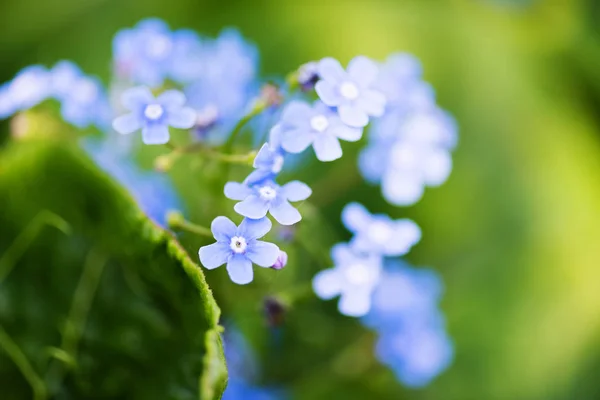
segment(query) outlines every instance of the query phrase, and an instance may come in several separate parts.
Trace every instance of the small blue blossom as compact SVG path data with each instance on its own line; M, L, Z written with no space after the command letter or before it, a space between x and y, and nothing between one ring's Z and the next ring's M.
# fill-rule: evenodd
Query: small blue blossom
M281 132L280 125L276 125L270 130L269 141L262 146L256 156L253 162L254 171L246 178L245 183L250 184L257 183L264 180L272 180L280 173L283 168L285 160L285 153L281 146L280 142Z
M181 92L174 90L165 91L155 99L148 87L134 87L122 93L122 103L131 113L116 118L113 122L113 129L122 134L128 134L142 129L142 139L145 144L166 144L169 140L169 126L181 129L188 129L192 127L195 121L195 113L190 107L183 107L186 101L185 97Z
M206 269L214 269L226 263L229 276L233 282L241 285L250 283L253 279L253 273L252 264L254 263L261 267L268 268L272 267L280 254L279 248L274 244L257 240L265 235L270 231L272 224L268 218L256 219L245 218L238 227L229 219L221 216L214 219L211 225L211 230L217 242L199 249L199 259Z
M373 85L378 75L379 71L377 64L363 55L351 59L346 72L338 61L332 58L325 58L320 61L318 70L320 79L316 84L315 89L321 100L330 107L336 107L342 121L349 126L362 127L367 125L370 117L379 117L384 113L386 98L380 91L375 89Z
M281 128L281 145L286 152L293 153L300 153L312 145L319 161L332 161L342 156L342 151L339 140L356 141L362 137L362 129L351 127L342 122L338 115L322 102L315 102L312 107L307 103L300 101L293 101L286 106L283 112L280 124Z
M8 83L0 89L0 117L7 117L17 112L29 109L39 104L51 96L51 89L49 73L46 68L38 65L34 65L23 69Z
M225 186L224 193L227 198L241 201L234 206L235 211L241 215L249 218L256 219L265 217L268 211L274 217L276 221L283 225L293 225L301 220L301 216L298 210L291 205L290 202L302 201L307 199L312 193L311 189L304 183L297 181L288 182L286 185L280 186L272 180L268 180L255 183L246 183L228 182Z
M317 296L326 300L340 295L338 306L340 313L348 316L359 317L368 313L371 307L371 295L379 281L382 261L380 256L373 254L360 254L355 252L346 244L336 244L331 251L331 255L334 262L334 267L320 272L313 278L313 289Z
M350 243L357 251L374 253L389 257L394 256L401 256L407 253L421 238L421 230L414 222L408 219L393 220L384 214L372 215L361 205L357 203L349 203L344 209L342 213L342 220L347 229L356 234Z

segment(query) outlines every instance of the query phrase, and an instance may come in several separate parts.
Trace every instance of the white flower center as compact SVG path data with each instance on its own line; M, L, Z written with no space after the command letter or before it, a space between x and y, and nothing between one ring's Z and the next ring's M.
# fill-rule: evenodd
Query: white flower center
M380 244L384 244L392 238L393 232L392 228L386 223L382 221L375 221L368 227L367 233L371 241Z
M247 247L247 243L244 237L238 236L234 236L233 238L232 236L230 243L230 247L235 253L239 254L244 253Z
M359 95L359 90L357 86L353 83L348 81L344 82L340 85L340 94L345 98L349 100L355 100Z
M274 158L272 167L271 169L272 173L278 174L276 173L278 173L282 170L284 162L284 157L280 155L278 155Z
M164 35L156 35L149 40L146 47L147 53L151 58L157 59L164 58L170 50L172 46L171 40Z
M265 200L271 200L275 198L277 193L275 189L273 187L269 186L264 186L259 189L259 191L260 197Z
M363 264L358 263L350 266L346 269L345 275L347 282L353 285L362 285L368 282L370 277L369 269Z
M323 115L318 115L311 118L310 122L311 128L320 133L324 132L329 126L329 122L327 118Z
M164 115L164 110L162 106L158 104L150 104L145 107L144 113L145 117L150 120L157 120L162 117L163 113Z

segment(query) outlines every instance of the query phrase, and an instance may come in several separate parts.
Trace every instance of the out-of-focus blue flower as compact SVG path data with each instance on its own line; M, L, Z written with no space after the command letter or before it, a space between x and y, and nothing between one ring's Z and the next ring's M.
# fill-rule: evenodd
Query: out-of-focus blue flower
M300 153L312 144L317 158L321 161L331 161L342 157L342 151L339 140L356 141L362 137L362 129L351 127L342 122L339 116L322 102L315 102L312 107L307 103L300 101L293 101L286 106L283 112L280 124L281 128L281 144L284 150L290 153Z
M266 180L273 179L280 173L283 168L285 160L285 153L281 146L280 140L281 136L281 132L280 125L276 125L270 130L269 141L262 146L254 159L253 166L255 169L245 180L245 184L254 184Z
M349 203L344 209L342 213L342 220L346 228L355 234L350 244L358 251L380 254L384 256L400 256L405 254L421 239L421 230L412 220L406 219L393 220L386 215L380 214L372 215L367 211L365 207L357 203Z
M113 56L117 75L130 79L133 83L156 87L160 86L168 75L173 56L174 42L172 34L167 24L158 19L150 18L139 22L134 28L121 30L115 36L113 42Z
M224 192L227 198L241 201L234 206L235 211L241 215L249 218L256 219L265 217L268 211L281 225L293 225L301 220L301 216L298 210L289 203L308 199L312 192L310 188L304 183L297 181L289 182L280 187L275 181L270 180L268 181L262 181L254 184L229 182L225 185Z
M364 56L358 56L351 60L346 72L338 61L332 58L325 58L320 61L318 70L320 79L316 84L315 89L321 100L330 107L336 107L342 121L349 126L362 127L367 125L370 117L377 117L383 115L386 102L385 96L373 86L379 71L376 63Z
M265 388L254 385L245 381L234 378L230 378L227 383L227 387L223 395L222 400L281 400L280 393L277 391L269 388Z
M228 218L222 216L214 219L211 225L211 230L217 242L199 249L199 259L206 269L214 269L227 263L227 270L232 281L240 285L250 283L253 279L253 273L252 264L255 263L261 267L270 268L276 261L279 255L279 249L275 244L257 240L265 235L270 231L272 224L268 218L256 219L245 218L238 227Z
M113 122L113 129L122 134L129 134L142 128L142 139L145 144L166 144L169 140L169 126L181 129L187 129L192 127L195 121L195 113L190 107L184 107L186 100L185 96L180 92L175 90L167 90L155 98L147 87L135 87L124 92L122 96L122 103L131 113L116 118Z
M169 210L181 209L182 204L172 183L167 175L154 172L141 170L127 154L120 154L118 147L113 143L108 141L86 140L81 143L83 147L97 164L127 189L147 216L162 226L166 227L166 215Z
M395 331L387 331L381 334L376 346L376 353L380 361L392 368L399 380L409 387L424 387L449 366L453 358L453 345L446 333L442 323L430 325L408 324L402 329Z
M382 261L380 256L373 254L362 254L354 252L347 244L336 244L331 251L331 255L334 262L334 267L320 272L313 278L313 289L317 296L326 300L340 295L338 306L340 313L350 316L357 317L367 314L371 307L371 294L379 281Z
M217 39L210 41L204 41L202 47L202 54L198 61L197 75L190 79L190 84L184 89L190 105L198 112L198 129L203 139L218 141L224 140L233 127L246 111L250 100L257 91L256 75L258 62L258 53L256 47L245 40L238 31L231 29L223 31Z
M51 89L49 73L47 69L38 65L34 65L23 69L9 82L0 89L0 117L5 118L17 112L32 108L48 98L51 94Z

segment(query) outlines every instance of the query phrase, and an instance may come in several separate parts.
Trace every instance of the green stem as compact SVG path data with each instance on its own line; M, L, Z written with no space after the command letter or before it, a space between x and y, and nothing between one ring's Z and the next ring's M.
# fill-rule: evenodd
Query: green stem
M36 215L22 232L17 237L0 258L0 285L12 270L20 258L46 225L53 226L67 235L70 233L70 227L68 223L59 216L47 210L43 210Z
M71 367L76 367L77 353L80 341L84 331L88 315L90 310L101 279L102 274L107 263L107 259L105 255L100 253L96 249L92 249L89 254L84 264L82 273L72 299L71 306L62 334L61 346L57 354L62 354L62 357L54 357L58 362L52 363L48 369L47 380L56 390L62 381L65 373L64 365L69 363Z
M211 230L205 227L186 221L181 213L177 211L170 211L167 215L167 223L169 227L173 230L180 230L185 231L199 235L212 238L213 236Z
M10 358L14 363L32 388L34 400L44 400L48 398L47 389L44 381L36 372L29 361L26 356L17 344L12 339L0 325L0 347L3 348Z
M222 148L224 153L229 153L232 148L234 143L241 132L244 126L254 117L260 114L267 108L268 104L264 100L260 99L255 100L254 104L252 108L245 116L240 119L233 129L228 139L225 143Z

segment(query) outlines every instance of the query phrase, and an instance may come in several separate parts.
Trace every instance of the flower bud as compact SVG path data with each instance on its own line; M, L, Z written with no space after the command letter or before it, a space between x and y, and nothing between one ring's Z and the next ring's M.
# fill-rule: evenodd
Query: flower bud
M270 267L276 270L280 270L284 268L286 266L288 258L287 253L284 251L280 251L280 253L276 261L272 267Z

